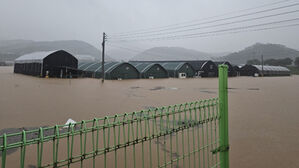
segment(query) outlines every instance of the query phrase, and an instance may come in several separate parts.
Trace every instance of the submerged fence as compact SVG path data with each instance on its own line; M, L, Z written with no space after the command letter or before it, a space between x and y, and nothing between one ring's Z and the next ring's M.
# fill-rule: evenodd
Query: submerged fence
M149 167L208 167L215 168L219 167L228 168L228 127L227 104L227 66L219 65L219 98L216 98L171 106L152 109L137 112L129 113L90 120L84 120L80 122L66 125L58 125L50 127L29 130L11 134L3 134L0 138L1 163L2 168L9 167L36 167L40 168L49 167ZM14 152L17 148L20 152Z

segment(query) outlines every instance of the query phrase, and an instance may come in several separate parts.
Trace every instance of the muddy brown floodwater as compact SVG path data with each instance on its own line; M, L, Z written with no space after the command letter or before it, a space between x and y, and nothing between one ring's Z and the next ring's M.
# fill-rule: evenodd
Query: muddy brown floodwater
M218 91L218 80L214 78L170 79L107 81L103 84L97 79L43 79L24 75L14 74L12 67L0 67L0 130L10 128L35 127L59 124L63 124L70 118L77 121L121 113L156 107L181 103L203 99L217 97ZM229 78L229 125L230 151L230 163L232 168L272 167L282 167L295 168L299 167L298 157L299 153L299 75L289 77L267 77L263 78L245 77Z

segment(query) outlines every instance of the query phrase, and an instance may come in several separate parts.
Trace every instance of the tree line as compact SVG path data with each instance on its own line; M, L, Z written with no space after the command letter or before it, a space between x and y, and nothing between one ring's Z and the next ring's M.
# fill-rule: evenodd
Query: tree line
M264 65L281 66L287 66L292 65L293 61L291 58L284 58L282 59L268 59L264 60ZM262 65L261 60L257 59L252 59L247 61L247 64L252 65ZM299 67L299 57L296 57L294 63L295 66Z

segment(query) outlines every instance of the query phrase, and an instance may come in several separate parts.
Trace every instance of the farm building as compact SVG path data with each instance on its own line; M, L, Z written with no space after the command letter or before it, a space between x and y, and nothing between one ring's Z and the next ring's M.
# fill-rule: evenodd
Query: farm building
M140 78L140 74L138 70L132 65L128 63L120 62L108 62L104 64L105 74L105 79L109 79L113 80L118 79L136 79ZM87 77L102 78L102 64L99 62L91 62L87 63L80 63L78 68L83 71L85 77L86 76Z
M28 75L46 77L44 76L55 77L76 77L78 73L78 61L74 56L67 52L63 50L57 50L59 51L41 52L36 52L29 54L28 54L21 56L15 60L14 71L15 73L19 73Z
M167 62L163 63L160 63L160 65L161 65L168 71L169 77L184 78L190 78L194 76L195 75L195 71L193 67L188 63L184 62Z
M240 75L243 76L263 76L261 75L268 76L289 76L290 74L290 70L284 67L278 66L268 66L266 65L262 67L262 65L244 65L240 70Z
M244 65L234 65L233 68L236 74L236 76L240 76L241 67Z
M216 77L218 74L218 68L214 62L212 61L202 61L192 60L190 61L132 61L132 63L135 62L145 62L150 63L148 62L155 63L163 64L166 63L182 63L182 62L190 64L195 71L195 72L194 76L209 77Z
M191 66L195 69L196 73L196 76L207 77L214 77L218 76L218 68L214 62L209 60L207 61L185 61L190 64L191 64Z
M143 78L168 78L168 71L159 64L155 63L140 63L134 62L136 63L130 63L133 65L137 68L140 73L142 79Z
M213 62L215 63L217 67L222 64L224 64L228 66L228 76L233 77L233 76L237 76L237 73L234 69L234 68L229 62L225 61L222 61L218 62Z

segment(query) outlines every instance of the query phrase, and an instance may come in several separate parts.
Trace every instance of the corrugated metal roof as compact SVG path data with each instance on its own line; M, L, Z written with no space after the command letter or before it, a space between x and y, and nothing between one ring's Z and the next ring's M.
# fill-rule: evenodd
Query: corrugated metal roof
M16 60L15 58L15 63L42 63L44 58L45 58L49 55L54 53L58 51L57 49L56 51L52 51L40 52L36 52L28 54L23 55L19 57Z

